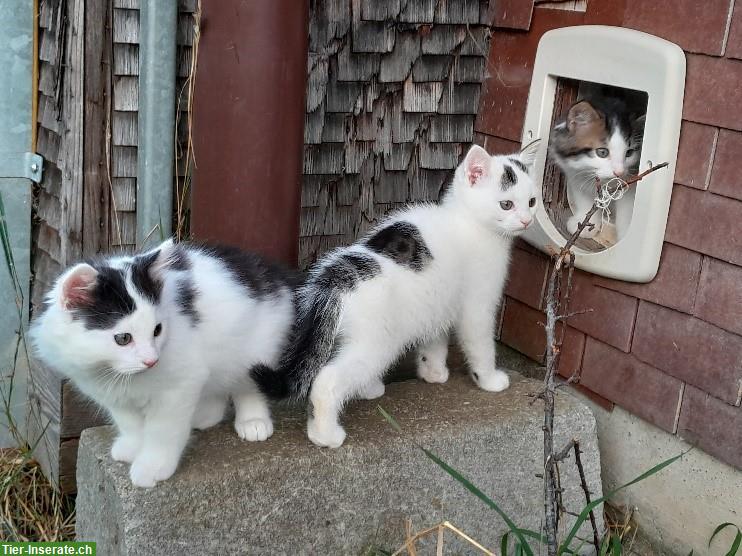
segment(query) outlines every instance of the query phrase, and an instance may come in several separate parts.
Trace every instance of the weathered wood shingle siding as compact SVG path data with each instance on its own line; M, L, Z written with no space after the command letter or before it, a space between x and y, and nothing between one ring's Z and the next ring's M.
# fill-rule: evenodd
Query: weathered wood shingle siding
M111 251L129 251L135 248L136 210L138 75L139 2L134 0L44 0L40 3L39 26L39 68L37 133L37 151L45 158L44 179L35 190L32 256L33 282L30 297L34 311L39 310L45 293L65 267L81 258ZM30 405L38 418L30 422L30 440L35 443L41 436L36 454L44 469L65 491L74 491L77 439L82 428L101 422L105 415L78 395L70 385L48 369L34 368L30 388ZM197 6L196 0L179 0L177 86L180 93L190 70L193 35L193 13ZM178 153L183 153L187 129L187 114L181 114ZM178 183L182 185L185 165L178 159ZM181 111L187 107L187 98L181 98Z
M304 181L302 197L300 264L305 267L327 249L352 242L384 214L411 201L436 200L467 146L471 143L488 48L487 32L488 2L477 0L394 0L383 2L368 0L318 0L312 4L305 129Z

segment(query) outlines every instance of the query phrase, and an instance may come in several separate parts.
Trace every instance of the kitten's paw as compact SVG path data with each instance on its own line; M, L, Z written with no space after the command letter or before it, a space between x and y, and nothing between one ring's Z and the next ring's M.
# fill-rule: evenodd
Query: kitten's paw
M205 430L221 422L224 416L226 405L225 401L221 400L216 401L200 402L192 419L192 427L199 430Z
M308 438L316 445L322 447L337 448L341 446L346 438L346 434L344 430L340 425L336 424L329 426L319 427L315 419L310 419L308 423Z
M140 447L140 442L136 439L130 436L118 436L111 447L111 457L116 461L127 463L132 463L136 457Z
M574 234L582 221L585 217L571 216L568 220L566 225L567 229L570 234ZM591 230L589 225L584 228L579 237L588 238L593 238L600 233L600 224L594 224Z
M376 399L382 397L385 392L385 386L383 382L379 380L380 381L374 381L365 385L364 387L360 389L358 394L361 399L370 400Z
M171 477L177 468L179 457L160 453L140 453L134 460L130 469L130 478L134 486L145 488L150 488L155 486L157 482L165 480Z
M268 439L273 433L274 429L272 421L269 419L257 419L251 419L239 421L235 421L235 429L239 437L244 440L251 441L263 441Z
M430 360L426 358L426 361L418 360L417 373L420 378L429 383L446 383L449 377L449 369L444 365L433 365Z
M508 375L504 371L496 370L483 372L472 372L472 377L477 385L484 390L494 392L499 392L508 388L510 383Z

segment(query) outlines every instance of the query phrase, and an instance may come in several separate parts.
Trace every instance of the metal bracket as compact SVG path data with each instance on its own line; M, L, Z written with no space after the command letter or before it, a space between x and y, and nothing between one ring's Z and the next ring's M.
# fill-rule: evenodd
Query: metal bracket
M37 183L41 182L43 170L43 159L39 154L29 152L23 153L0 153L0 178L27 178Z

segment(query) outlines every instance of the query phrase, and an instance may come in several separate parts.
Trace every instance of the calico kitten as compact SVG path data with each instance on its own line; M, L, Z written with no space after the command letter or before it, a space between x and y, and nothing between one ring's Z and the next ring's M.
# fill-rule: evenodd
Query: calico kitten
M590 100L580 100L570 108L564 121L556 125L551 135L550 154L565 175L568 201L573 214L567 221L568 232L573 234L592 206L596 194L595 177L604 182L615 177L624 177L630 172L636 172L639 163L645 117L632 114L624 102L615 98L597 97ZM614 202L616 227L619 239L624 236L629 226L633 209L633 187L621 199ZM601 230L601 213L597 212L590 220L594 227L583 231L582 237L595 237Z
M47 296L45 312L32 324L31 335L36 354L41 361L72 380L81 391L109 411L119 433L110 451L115 460L131 463L130 476L135 486L151 487L173 475L192 428L204 429L222 421L230 396L235 403L235 429L241 438L254 441L267 439L274 431L267 402L249 377L248 367L258 364L275 365L284 348L294 320L293 276L255 256L232 248L198 246L167 241L155 249L137 256L110 258L78 264L63 273Z
M509 387L509 376L495 365L495 317L505 281L513 238L531 225L537 201L535 187L527 172L538 148L535 142L518 155L490 156L480 146L473 146L456 172L453 183L440 205L428 204L413 206L389 216L368 235L351 246L331 251L312 268L305 284L298 291L298 331L277 370L256 366L251 373L263 392L271 398L301 398L308 395L314 412L308 423L308 437L319 446L340 447L346 435L338 420L344 402L355 395L371 400L384 394L383 374L407 347L417 345L418 376L429 382L446 382L449 372L446 366L449 332L455 331L469 363L474 381L485 390L500 391Z

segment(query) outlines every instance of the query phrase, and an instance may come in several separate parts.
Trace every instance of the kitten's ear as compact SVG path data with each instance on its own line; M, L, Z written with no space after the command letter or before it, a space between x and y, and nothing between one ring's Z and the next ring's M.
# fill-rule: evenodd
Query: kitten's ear
M464 167L465 173L470 185L474 185L483 177L488 175L491 157L480 145L473 145L468 152L464 161Z
M541 139L536 139L524 147L519 154L520 160L527 166L532 166L535 161L541 143Z
M148 255L151 259L151 263L149 265L149 272L151 277L157 280L161 279L164 271L174 263L177 247L173 239L169 238L162 243Z
M88 305L92 302L92 291L97 281L98 271L88 264L82 263L72 268L65 276L63 276L59 295L60 297L59 301L62 308L66 310L76 309Z
M578 127L590 124L594 122L602 120L602 116L593 106L590 102L584 100L578 102L571 107L566 118L567 127L570 132L574 132Z
M644 131L646 119L646 113L634 119L632 123L632 128L634 132L639 132L643 133Z

